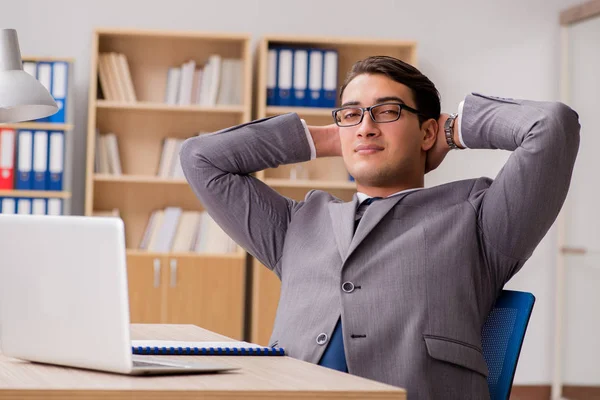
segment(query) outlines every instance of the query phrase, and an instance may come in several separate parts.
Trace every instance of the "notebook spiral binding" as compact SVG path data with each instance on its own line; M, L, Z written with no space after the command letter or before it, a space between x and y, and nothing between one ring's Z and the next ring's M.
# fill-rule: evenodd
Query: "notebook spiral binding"
M202 348L180 347L152 347L138 346L133 348L132 346L133 354L148 355L233 355L241 355L262 356L266 355L271 356L284 356L285 352L283 348L254 348L246 349L214 347Z

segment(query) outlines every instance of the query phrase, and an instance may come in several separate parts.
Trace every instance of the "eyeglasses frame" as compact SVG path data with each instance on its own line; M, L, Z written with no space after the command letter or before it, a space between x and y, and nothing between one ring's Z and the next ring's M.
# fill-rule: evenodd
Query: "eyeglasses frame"
M337 126L342 127L350 127L358 125L362 123L365 113L367 111L371 118L374 123L388 123L397 121L400 117L403 109L420 116L421 112L413 108L402 103L392 102L386 102L377 104L367 107L347 106L335 109L332 112L332 116ZM380 122L377 121L376 122L371 110L374 108L383 105L395 105L399 106L400 110L396 119L390 121ZM345 109L361 109L361 115L360 120L356 124L350 125L345 125L341 126L338 122L335 116L336 113Z

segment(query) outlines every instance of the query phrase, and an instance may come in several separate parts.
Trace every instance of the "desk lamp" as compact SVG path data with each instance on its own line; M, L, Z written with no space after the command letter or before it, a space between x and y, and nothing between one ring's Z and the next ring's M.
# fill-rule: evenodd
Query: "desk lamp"
M1 29L0 34L0 123L18 122L34 120L52 115L58 111L58 106L49 92L37 79L23 70L16 29Z

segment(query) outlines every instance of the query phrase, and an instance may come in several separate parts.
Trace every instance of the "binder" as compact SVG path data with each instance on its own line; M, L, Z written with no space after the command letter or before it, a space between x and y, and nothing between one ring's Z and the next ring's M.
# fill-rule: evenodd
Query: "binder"
M293 106L300 107L307 106L306 91L308 84L308 49L296 49L294 53L293 82Z
M321 107L321 96L323 76L323 51L319 49L311 49L309 52L309 83L308 81L309 88L308 105L311 107Z
M14 198L2 198L1 201L0 209L3 215L4 214L15 214L16 212L16 203Z
M323 71L323 82L321 100L321 106L328 108L335 108L337 94L338 62L338 53L334 50L327 50L324 52Z
M38 62L37 67L36 75L39 82L52 94L52 62ZM49 117L46 117L35 120L38 122L49 122Z
M63 186L64 155L64 135L65 135L64 131L51 131L49 134L49 151L46 185L47 190L56 191L63 191Z
M22 65L23 67L23 71L29 74L35 78L37 79L37 63L33 61L23 61Z
M62 199L52 198L48 199L47 200L47 208L46 215L62 215Z
M251 356L285 356L285 349L278 347L267 347L245 342L199 342L169 341L157 340L153 341L143 340L132 340L132 353L146 355L208 355Z
M51 93L58 107L58 111L54 114L48 117L48 121L54 123L66 123L66 113L68 89L68 62L58 61L52 63L52 79L51 86L52 90Z
M267 92L266 96L267 106L272 106L277 105L276 97L276 93L278 89L277 85L278 73L278 49L274 48L270 48L268 51L267 62Z
M46 178L48 163L47 161L48 157L48 131L35 131L33 141L33 172L34 177L32 187L33 190L46 190Z
M278 106L293 106L292 95L293 69L293 50L288 48L283 48L279 50L278 65L278 79L277 83L278 87Z
M17 199L17 214L22 215L31 215L32 211L31 199L29 198L21 198Z
M2 129L0 132L0 190L10 190L14 188L14 164L15 142L15 131L12 129Z
M46 215L46 199L40 198L36 198L32 200L32 208L31 206L32 211L31 214L36 215Z
M17 134L17 168L15 180L15 188L18 190L31 190L33 185L33 176L32 172L33 166L33 135L32 131L26 130L19 130Z

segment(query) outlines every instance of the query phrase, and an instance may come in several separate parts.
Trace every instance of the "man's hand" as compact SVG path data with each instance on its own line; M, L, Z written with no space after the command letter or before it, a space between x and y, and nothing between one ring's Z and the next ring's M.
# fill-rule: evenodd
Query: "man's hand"
M442 162L447 154L450 150L450 148L446 141L444 129L444 125L450 114L441 114L438 120L438 131L436 140L434 144L427 152L425 174L437 168ZM455 143L460 147L463 147L458 138L458 125L456 120L454 124L453 134Z
M339 128L335 123L324 126L308 126L309 130L314 142L317 157L333 157L342 155L340 139L339 138Z

